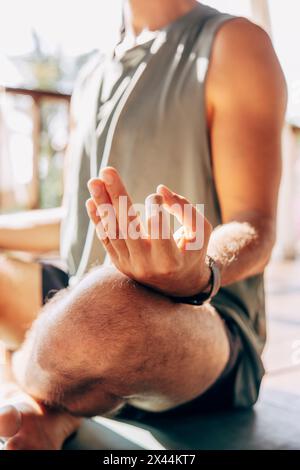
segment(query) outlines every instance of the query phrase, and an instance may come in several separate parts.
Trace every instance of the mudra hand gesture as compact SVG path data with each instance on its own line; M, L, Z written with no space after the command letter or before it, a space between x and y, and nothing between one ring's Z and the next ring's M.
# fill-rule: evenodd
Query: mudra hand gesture
M98 237L102 243L116 268L130 278L165 294L176 297L193 296L205 290L209 285L211 272L206 262L207 248L212 229L208 220L188 201L161 184L157 189L157 192L146 199L146 220L147 230L142 223L140 214L136 212L124 185L118 173L114 168L109 167L102 170L99 178L91 179L88 184L91 196L86 205L89 216L95 225ZM175 216L182 226L176 233L172 235L169 218L170 214ZM119 202L126 201L128 210L123 209L124 205Z

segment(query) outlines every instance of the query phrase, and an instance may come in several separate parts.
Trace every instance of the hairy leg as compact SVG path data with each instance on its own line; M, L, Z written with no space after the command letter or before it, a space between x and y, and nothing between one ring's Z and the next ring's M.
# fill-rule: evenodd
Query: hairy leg
M88 275L75 289L64 295L58 296L48 304L32 330L22 352L15 356L14 367L21 383L36 399L63 407L75 415L85 416L110 413L126 402L150 411L163 411L188 401L200 395L217 380L224 369L229 357L229 345L223 322L216 311L209 305L198 307L177 304L162 296L138 285L111 268L101 268Z

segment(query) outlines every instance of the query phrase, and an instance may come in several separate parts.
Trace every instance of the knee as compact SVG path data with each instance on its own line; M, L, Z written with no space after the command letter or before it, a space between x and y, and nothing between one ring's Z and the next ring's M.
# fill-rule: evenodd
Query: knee
M88 352L87 359L89 363L93 357L116 359L125 352L129 353L129 348L137 348L142 344L146 325L146 320L144 312L147 307L145 303L145 294L144 289L114 269L110 268L101 268L91 273L78 285L77 289L69 294L61 311L60 321L65 330L70 331L68 337L72 343L76 342L81 358L85 357L82 345L87 345Z
M139 286L113 269L101 268L91 273L73 290L57 296L47 305L44 313L38 321L36 332L35 348L36 368L43 379L46 395L52 395L52 390L70 390L80 384L101 381L108 384L112 393L127 395L127 391L131 390L136 377L147 359L147 353L150 349L150 341L153 345L154 323L151 314L155 314L153 303L157 305L168 301L163 298Z

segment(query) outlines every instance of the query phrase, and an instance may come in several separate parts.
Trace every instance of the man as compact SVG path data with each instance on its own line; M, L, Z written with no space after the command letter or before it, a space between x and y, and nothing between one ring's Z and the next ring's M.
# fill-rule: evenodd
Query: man
M281 134L286 104L285 81L270 41L262 30L245 19L232 18L191 0L131 0L126 5L126 24L122 39L112 56L101 60L86 70L73 96L70 174L66 199L67 210L62 229L62 257L68 260L68 274L50 265L30 264L3 258L1 262L1 336L12 352L3 375L2 401L9 404L0 411L0 435L7 438L6 449L60 448L63 442L79 425L78 417L117 412L133 417L136 410L168 413L176 418L177 413L235 406L250 407L256 402L263 373L260 356L265 342L263 271L270 257L275 238L276 207L281 168L280 158ZM148 229L157 228L160 236L135 239L122 235L118 202L121 196L139 203L156 190L147 201L159 204L179 218L184 228L177 239L161 237L161 216L149 218ZM59 216L54 211L39 214L38 221L33 223L3 219L0 234L0 244L3 249L42 251L58 248ZM103 204L112 204L117 221L117 237L112 236L104 221ZM188 252L186 244L194 239L196 219L203 223L202 247ZM191 202L205 204L205 219L194 208L191 220L182 219L181 210ZM58 294L38 314L50 291L61 289L69 284L73 287ZM109 267L91 269L104 260L103 245L116 269ZM98 239L84 209L86 199L89 216L97 228ZM128 219L140 223L136 213Z

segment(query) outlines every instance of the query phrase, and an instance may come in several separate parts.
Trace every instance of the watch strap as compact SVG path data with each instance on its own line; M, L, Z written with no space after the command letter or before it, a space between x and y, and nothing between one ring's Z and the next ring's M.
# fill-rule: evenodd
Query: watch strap
M209 291L204 293L202 291L194 296L188 297L174 297L174 301L178 303L183 303L192 305L199 306L215 297L219 290L221 286L221 275L220 270L217 265L215 261L212 257L208 256L207 255L208 263L211 272L210 287Z
M209 266L211 270L212 274L212 278L211 291L209 296L209 300L210 299L216 296L220 289L221 285L221 274L220 270L215 261L213 258L209 257Z

